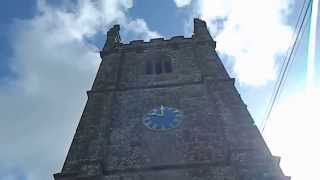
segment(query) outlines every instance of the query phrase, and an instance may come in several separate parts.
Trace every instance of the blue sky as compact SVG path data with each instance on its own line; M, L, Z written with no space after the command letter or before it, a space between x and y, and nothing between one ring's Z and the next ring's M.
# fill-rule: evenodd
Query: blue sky
M86 101L86 91L90 88L100 61L97 51L103 46L107 29L117 22L121 25L121 35L124 42L137 39L147 40L161 36L167 38L179 35L192 36L192 17L199 17L206 20L210 31L217 42L217 50L230 75L236 78L236 86L257 124L260 128L283 59L290 42L299 11L304 1L292 0L245 0L241 1L233 0L96 0L89 1L77 0L30 0L26 1L10 0L3 0L0 13L0 116L0 144L3 145L0 151L0 179L9 180L45 180L53 179L51 175L60 170ZM277 143L276 138L289 142L301 124L284 121L278 124L279 119L291 119L296 109L319 105L300 97L304 89L307 70L307 49L309 29L306 29L301 39L288 75L284 90L278 102L279 110L294 99L297 105L288 109L289 115L276 113L268 128L267 138L273 152L283 157L285 172L293 177L292 180L302 180L301 175L309 171L298 166L291 166L287 164L301 164L295 157L299 157L308 152L293 152L289 149L297 149L293 144ZM316 77L319 78L319 56L318 52L316 66ZM281 136L282 129L286 127L287 136ZM309 134L304 138L312 139ZM309 177L316 180L316 175ZM307 103L299 106L300 102Z

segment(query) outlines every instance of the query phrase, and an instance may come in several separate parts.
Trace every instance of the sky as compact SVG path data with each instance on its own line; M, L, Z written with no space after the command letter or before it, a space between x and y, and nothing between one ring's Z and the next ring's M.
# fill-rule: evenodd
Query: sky
M179 35L190 37L192 33L192 18L197 17L206 20L211 34L217 42L217 51L231 77L236 78L236 86L255 121L258 127L262 129L267 107L288 49L295 33L295 24L304 1L300 0L177 0L30 0L23 1L12 0L2 0L0 14L0 155L0 180L53 180L52 174L60 171L62 166L86 101L86 91L90 89L100 62L98 51L103 47L107 29L116 24L121 24L121 37L124 42L139 39L147 41L152 38L161 37L167 38ZM294 55L294 60L291 64L284 87L267 123L263 134L273 154L282 157L281 165L286 175L292 176L292 180L320 179L317 169L320 158L318 153L320 151L318 126L320 101L319 81L320 71L320 53L316 54L314 82L311 86L306 84L306 78L311 69L307 69L308 47L311 28L307 25L302 34ZM310 24L310 12L306 22ZM319 35L315 40L320 41ZM320 49L316 45L316 52ZM320 26L319 20L316 25Z

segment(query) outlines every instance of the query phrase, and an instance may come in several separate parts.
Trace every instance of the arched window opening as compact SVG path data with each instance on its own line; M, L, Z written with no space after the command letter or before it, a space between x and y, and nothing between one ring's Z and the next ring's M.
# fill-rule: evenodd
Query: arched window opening
M168 58L168 60L165 60L164 63L164 68L166 73L171 73L172 71L172 67L171 62Z
M162 64L161 60L158 60L155 65L155 68L156 74L161 74L162 72Z
M153 65L151 61L147 61L146 66L146 74L153 74Z

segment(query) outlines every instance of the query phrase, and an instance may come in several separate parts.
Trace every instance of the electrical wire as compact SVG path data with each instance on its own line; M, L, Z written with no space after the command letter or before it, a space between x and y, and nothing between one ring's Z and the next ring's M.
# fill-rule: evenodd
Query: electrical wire
M302 34L301 32L304 32L304 28L305 29L303 25L306 24L305 22L309 9L310 9L312 0L309 0L305 11L303 17L302 21L300 20L302 16L303 12L305 8L306 0L304 0L303 6L302 7L296 24L295 29L292 40L294 39L294 40L293 43L290 43L285 59L282 64L280 72L273 92L274 92L268 105L265 118L262 124L262 132L264 131L267 123L270 117L272 111L276 102L280 95L281 94L284 83L286 80L289 68L292 63L294 58L292 58L298 43ZM294 37L295 33L296 34L295 39Z

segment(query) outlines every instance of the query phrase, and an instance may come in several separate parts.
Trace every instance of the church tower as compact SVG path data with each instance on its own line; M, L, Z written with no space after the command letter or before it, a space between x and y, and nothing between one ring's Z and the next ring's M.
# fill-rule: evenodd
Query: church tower
M167 40L161 38L153 39L149 42L138 40L123 45L119 34L120 26L116 25L108 31L106 44L100 53L102 60L92 88L87 92L88 100L83 113L61 172L54 175L55 180L290 180L282 172L279 166L279 157L272 156L234 85L234 79L229 77L215 50L216 44L209 33L205 22L199 19L194 19L194 32L191 38L177 36Z

